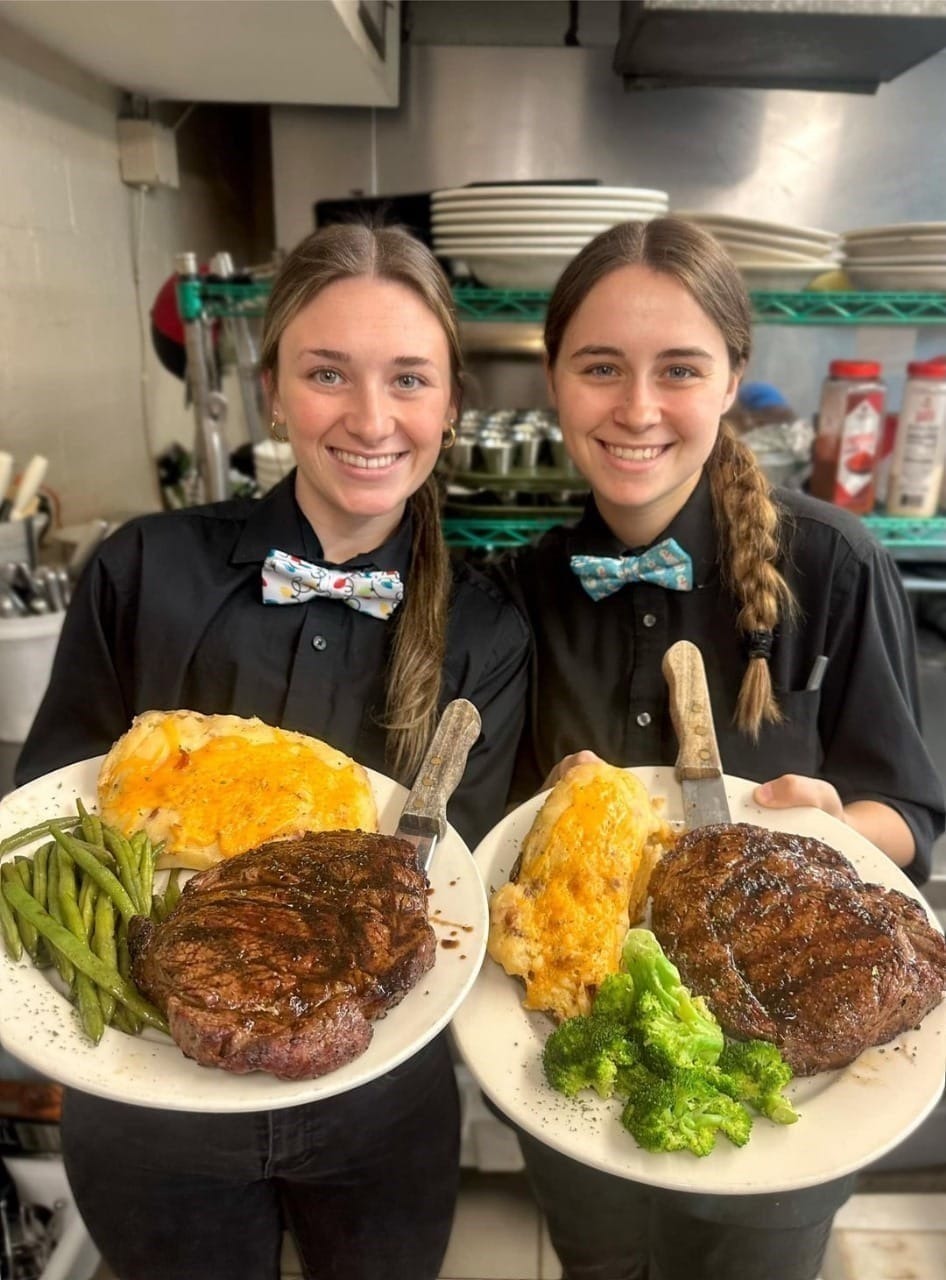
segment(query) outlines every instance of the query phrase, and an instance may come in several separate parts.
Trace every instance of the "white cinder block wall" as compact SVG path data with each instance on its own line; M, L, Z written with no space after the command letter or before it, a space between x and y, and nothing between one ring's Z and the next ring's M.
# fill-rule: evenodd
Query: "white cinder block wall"
M152 353L148 312L161 282L172 272L175 252L189 248L204 256L224 247L239 257L244 246L233 243L232 220L227 241L219 242L221 204L227 199L206 176L182 171L180 190L155 190L144 194L120 182L116 128L120 94L0 20L0 448L12 451L20 467L37 451L50 457L48 484L61 499L63 523L79 522L96 515L119 516L159 506L154 456L175 439L191 447L194 419L184 404L183 384L162 368ZM139 296L134 281L136 252L141 283Z

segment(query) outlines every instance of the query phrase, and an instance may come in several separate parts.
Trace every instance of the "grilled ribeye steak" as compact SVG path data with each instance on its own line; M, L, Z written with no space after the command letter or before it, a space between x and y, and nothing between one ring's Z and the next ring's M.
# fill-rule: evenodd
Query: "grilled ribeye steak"
M157 925L136 917L128 928L134 979L141 990L166 1014L172 1037L185 1054L200 1063L242 1073L261 1069L287 1080L311 1078L336 1069L363 1053L372 1038L371 1021L399 1002L435 961L435 936L427 918L426 877L417 869L414 849L406 840L358 831L330 831L268 843L216 865L189 880L168 919Z
M864 883L843 855L815 839L768 830L748 824L721 824L688 831L658 864L651 879L653 930L690 988L703 995L728 1034L774 1041L797 1074L806 1075L847 1065L869 1046L883 1044L918 1023L946 993L946 941L930 924L921 906L902 892Z

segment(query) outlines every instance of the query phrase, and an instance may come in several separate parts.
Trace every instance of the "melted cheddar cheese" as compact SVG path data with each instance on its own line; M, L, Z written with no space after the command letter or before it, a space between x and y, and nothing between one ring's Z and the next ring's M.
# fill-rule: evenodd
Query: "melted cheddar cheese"
M377 830L377 814L369 779L361 765L315 738L274 728L257 719L176 711L146 713L136 718L130 730L114 744L103 763L98 782L99 809L103 820L129 832L144 828L154 842L165 841L169 862L200 869L273 839L332 829Z
M525 979L525 1008L549 1011L557 1019L588 1013L598 986L606 975L618 971L622 943L631 922L637 919L644 905L648 877L660 845L671 833L640 781L630 772L602 764L577 765L554 787L534 821L523 845L517 878L493 894L490 905L489 954L511 974Z

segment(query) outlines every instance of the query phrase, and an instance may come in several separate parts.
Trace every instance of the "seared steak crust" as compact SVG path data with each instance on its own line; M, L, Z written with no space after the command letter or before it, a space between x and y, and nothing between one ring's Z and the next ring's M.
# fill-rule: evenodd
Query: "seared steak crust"
M265 844L193 876L167 920L157 926L139 917L130 922L129 937L135 983L166 1015L173 1038L185 1054L202 1064L241 1073L262 1069L288 1081L319 1076L351 1061L366 1049L372 1037L371 1021L400 1001L435 960L435 937L427 918L426 877L416 868L414 847L393 837L354 831L331 831Z
M864 882L843 855L816 840L744 824L718 824L689 831L657 865L650 886L653 897L652 927L665 950L678 966L685 983L705 998L727 1033L739 1037L775 1041L796 1074L805 1075L850 1064L866 1047L885 1043L919 1022L946 993L946 941L930 924L920 904L900 892Z

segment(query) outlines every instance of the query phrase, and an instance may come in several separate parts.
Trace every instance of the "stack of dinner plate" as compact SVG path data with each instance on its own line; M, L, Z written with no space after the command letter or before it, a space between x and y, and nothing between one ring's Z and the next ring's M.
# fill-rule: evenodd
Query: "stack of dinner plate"
M700 211L675 211L675 215L697 223L714 235L738 266L748 288L755 290L793 291L804 288L820 274L837 269L841 261L841 237L833 232L789 224L784 224Z
M587 184L482 185L436 191L431 196L433 243L437 256L448 259L457 275L470 274L485 287L512 289L551 289L565 266L592 237L614 224L630 221L647 221L668 212L668 195L664 191L626 187L610 187Z
M918 292L946 290L946 222L917 222L848 231L844 235L845 270L854 285L862 289Z

